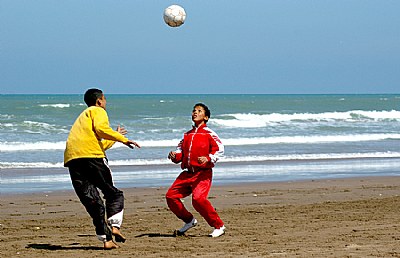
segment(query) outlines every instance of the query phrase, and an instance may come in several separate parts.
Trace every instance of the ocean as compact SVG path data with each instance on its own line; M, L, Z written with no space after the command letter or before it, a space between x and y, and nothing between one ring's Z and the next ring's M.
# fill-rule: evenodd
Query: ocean
M143 148L132 150L121 144L117 144L107 152L116 187L155 187L168 186L180 172L179 166L171 163L167 158L168 152L174 149L180 140L183 133L191 128L191 112L194 104L201 101L211 108L211 116L208 126L218 134L225 146L225 157L218 162L214 170L214 184L317 179L361 176L400 175L400 94L378 95L193 95L106 95L108 116L112 127L123 126L128 130L128 137L138 142ZM63 167L63 153L69 130L76 118L86 107L81 94L71 95L0 95L0 176L1 194L10 194L64 190L72 189L67 169Z

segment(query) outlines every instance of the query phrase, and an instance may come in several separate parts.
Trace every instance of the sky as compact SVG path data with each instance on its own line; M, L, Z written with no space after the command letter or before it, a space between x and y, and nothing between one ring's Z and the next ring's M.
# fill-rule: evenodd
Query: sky
M400 0L248 0L244 1L234 0L169 1L153 0L70 0L66 1L44 0L0 0L0 94L82 94L87 88L94 87L102 89L109 94L339 94L400 93ZM163 9L172 4L182 5L187 14L185 24L177 28L168 27L163 20Z

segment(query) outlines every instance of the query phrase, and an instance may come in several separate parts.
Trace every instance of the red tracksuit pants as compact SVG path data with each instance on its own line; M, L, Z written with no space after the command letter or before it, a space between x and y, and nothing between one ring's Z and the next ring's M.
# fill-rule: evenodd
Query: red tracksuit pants
M203 170L193 173L184 171L179 175L166 193L166 198L168 206L175 215L186 223L188 223L193 219L193 215L185 207L180 199L188 196L192 193L192 204L194 208L207 222L211 227L218 228L222 227L224 224L220 218L216 211L207 198L211 187L212 179L212 169L207 170Z

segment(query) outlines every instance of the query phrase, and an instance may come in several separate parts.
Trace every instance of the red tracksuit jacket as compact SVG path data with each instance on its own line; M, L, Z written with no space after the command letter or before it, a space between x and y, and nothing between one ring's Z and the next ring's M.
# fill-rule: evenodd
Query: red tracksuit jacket
M221 141L216 133L204 124L197 128L198 127L193 126L191 130L185 133L176 150L176 157L171 160L175 163L181 162L181 169L187 169L191 171L195 171L203 169L211 169L218 160L223 156L224 152L224 147ZM198 157L203 156L208 158L208 162L201 164L198 163Z

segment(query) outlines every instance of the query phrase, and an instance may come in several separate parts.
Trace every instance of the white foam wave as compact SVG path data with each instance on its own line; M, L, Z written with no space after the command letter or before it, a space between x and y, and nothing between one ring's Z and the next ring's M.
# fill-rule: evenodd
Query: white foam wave
M42 107L46 107L61 108L69 108L70 106L70 104L63 104L59 103L61 104L42 104L38 106Z
M293 136L271 137L240 138L221 139L225 146L255 145L266 144L313 144L335 142L359 142L387 140L388 139L400 140L400 134L360 134L358 135L338 135L316 136ZM50 150L65 150L65 141L53 142L40 141L38 142L0 142L0 152L27 151ZM142 147L175 147L179 143L180 139L176 139L172 140L136 140ZM120 143L116 143L113 148L126 148L126 146Z
M31 142L33 143L25 142L1 142L0 145L0 152L4 152L23 151L28 151L49 150L64 150L65 148L65 143L64 141L60 142L47 142L41 141L39 142Z
M42 128L47 130L51 130L56 129L56 126L54 125L43 122L24 120L22 126L30 128Z
M271 124L293 122L331 122L336 121L353 122L382 121L387 120L400 121L400 111L393 110L389 111L373 111L351 110L353 111L341 112L306 113L282 114L283 113L260 114L251 114L253 113L244 114L238 113L221 115L222 118L213 118L211 122L225 127L248 128L252 128L265 127Z
M15 125L11 123L0 123L0 126L3 127L15 127Z
M18 131L20 131L25 133L38 134L47 134L51 132L67 133L69 132L66 128L62 128L59 126L54 124L50 124L45 122L32 121L28 120L23 120L25 121L21 121L13 123L7 122L9 123L0 123L0 128L7 128L7 130Z
M10 168L59 168L63 167L63 163L59 163L41 162L0 162L0 167L1 169Z
M274 161L314 161L329 160L352 159L391 158L400 158L400 152L372 152L370 153L347 153L305 154L275 155L247 156L227 156L222 158L218 163L239 162L251 162ZM171 164L171 160L166 159L140 159L118 160L110 160L109 162L110 166L137 166L162 165ZM26 162L0 162L0 169L13 168L62 168L64 163L36 162L32 163Z
M400 139L400 134L361 134L359 135L338 135L316 136L293 136L271 137L242 138L236 139L223 139L222 141L226 146L248 145L271 144L307 144L311 144L333 142L355 142L372 141L376 141L390 139Z
M14 117L14 115L2 114L0 114L0 118L3 119L10 119Z
M340 153L304 154L279 155L268 155L254 156L232 157L227 156L223 158L220 162L245 162L268 161L283 161L306 160L324 160L347 159L356 159L379 158L400 158L400 152L374 152L370 153Z
M284 143L289 144L312 144L332 142L352 142L375 141L391 139L400 140L400 134L360 134L358 135L343 135L309 136L292 136L270 137L239 138L221 139L221 140L225 146L255 145L266 144L280 144ZM154 140L138 141L142 147L175 147L179 143L180 139L175 139L173 140ZM116 143L114 147L126 147L122 144Z
M112 166L118 166L141 165L145 166L146 165L160 165L171 164L171 161L166 158L162 159L152 159L154 160L146 159L138 159L120 160L110 160L109 163Z
M250 162L273 161L284 161L307 160L313 161L322 160L352 159L382 158L400 158L400 152L374 152L370 153L336 153L301 154L279 155L271 155L249 156L226 156L219 160L219 163L236 162ZM152 160L140 159L133 159L131 160L120 160L110 161L109 164L114 166L133 165L156 165L171 164L171 161L167 159L156 159Z

